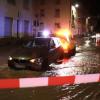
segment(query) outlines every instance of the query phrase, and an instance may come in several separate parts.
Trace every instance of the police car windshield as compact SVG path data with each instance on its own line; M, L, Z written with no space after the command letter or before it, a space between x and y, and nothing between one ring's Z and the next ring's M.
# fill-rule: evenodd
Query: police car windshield
M50 39L48 38L35 38L34 43L35 46L48 46L49 44Z
M36 38L33 40L28 42L25 46L26 47L31 47L44 46L49 46L50 40L49 38Z

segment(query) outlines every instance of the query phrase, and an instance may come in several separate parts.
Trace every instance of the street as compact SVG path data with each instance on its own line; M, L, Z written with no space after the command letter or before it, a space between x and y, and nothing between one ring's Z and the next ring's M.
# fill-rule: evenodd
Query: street
M64 59L63 63L61 64L57 64L53 63L50 65L50 69L43 71L39 70L35 71L37 70L15 70L8 68L7 63L7 57L13 50L9 52L6 51L7 54L3 53L1 53L0 58L1 62L0 63L0 78L18 78L35 77L60 76L80 75L84 74L88 74L99 73L100 71L100 47L95 45L97 44L96 43L92 41L89 41L88 38L82 38L81 42L79 39L76 43L77 43L77 50L76 55L68 59ZM87 84L69 85L58 86L48 87L35 88L19 89L8 89L0 90L0 100L8 100L8 98L11 100L32 100L100 100L100 90L99 92L100 84L98 83L91 83Z

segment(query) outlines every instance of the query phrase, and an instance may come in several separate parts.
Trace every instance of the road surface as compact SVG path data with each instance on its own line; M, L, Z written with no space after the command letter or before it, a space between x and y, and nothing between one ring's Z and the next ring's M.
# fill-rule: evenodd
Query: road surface
M3 53L4 51L1 52L0 59L0 78L13 78L36 77L40 77L59 76L65 76L76 75L100 73L100 46L97 46L95 42L96 41L89 41L89 39L87 38L83 38L78 40L77 41L77 51L76 55L68 59L64 59L63 63L61 64L57 64L53 63L50 65L50 69L44 70L46 71L36 70L30 71L32 70L13 70L8 68L7 63L7 58L9 55L9 54L13 52L13 48L12 50L8 49L9 52ZM69 85L58 86L48 87L35 88L19 89L10 89L0 90L0 100L100 100L100 83L90 83L88 84Z

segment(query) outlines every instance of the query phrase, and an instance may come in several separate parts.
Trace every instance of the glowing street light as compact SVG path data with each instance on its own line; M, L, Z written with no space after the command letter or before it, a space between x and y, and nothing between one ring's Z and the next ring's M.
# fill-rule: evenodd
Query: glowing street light
M75 7L78 8L79 6L79 4L75 4Z

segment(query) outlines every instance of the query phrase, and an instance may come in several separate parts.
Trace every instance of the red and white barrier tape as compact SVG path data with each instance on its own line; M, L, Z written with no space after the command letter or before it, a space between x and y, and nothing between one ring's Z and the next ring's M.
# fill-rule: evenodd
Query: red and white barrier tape
M100 34L96 34L96 44L99 45L100 45Z
M54 86L67 84L71 85L72 84L78 84L87 83L100 82L100 74L88 74L84 75L80 75L70 76L54 77L46 77L32 78L26 78L12 79L0 79L0 89L11 88L9 89L16 88L25 88L34 87L49 86Z

